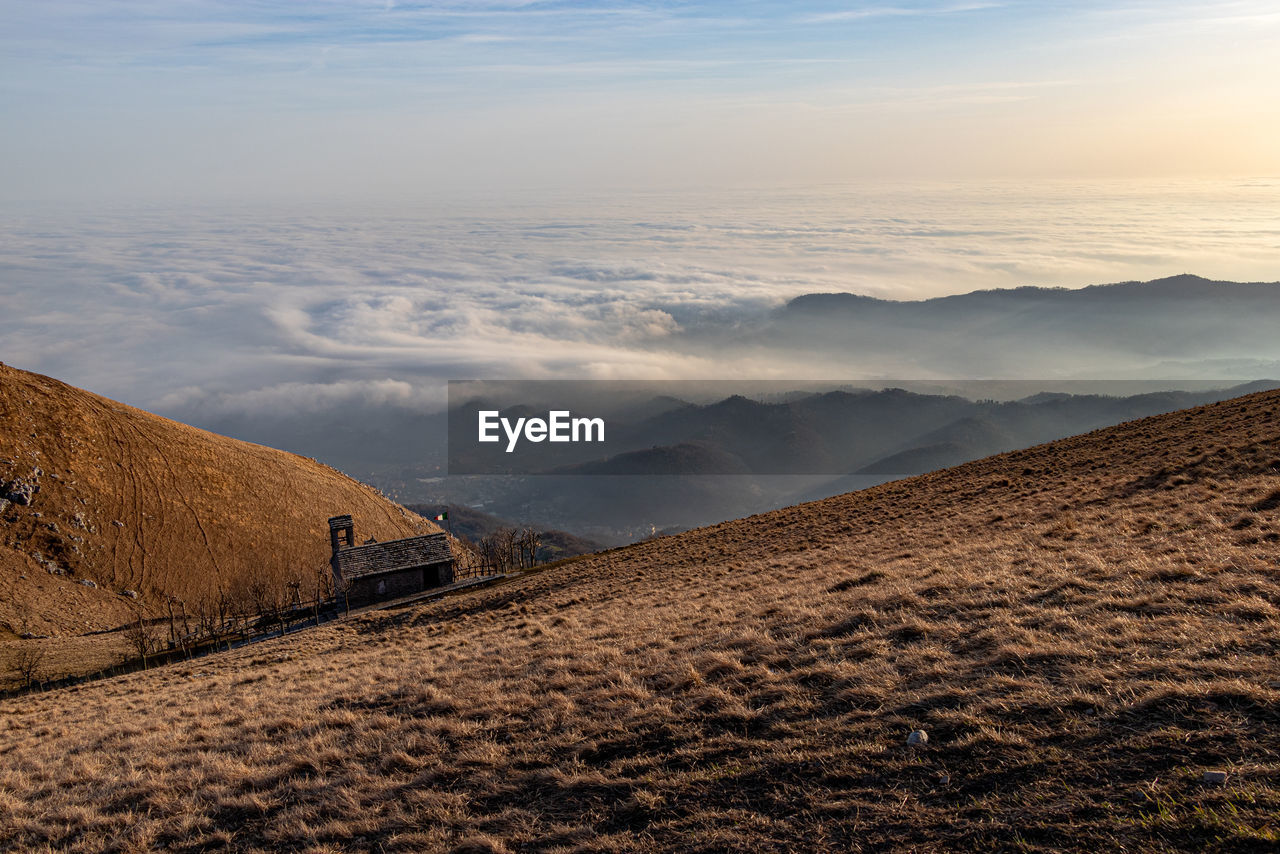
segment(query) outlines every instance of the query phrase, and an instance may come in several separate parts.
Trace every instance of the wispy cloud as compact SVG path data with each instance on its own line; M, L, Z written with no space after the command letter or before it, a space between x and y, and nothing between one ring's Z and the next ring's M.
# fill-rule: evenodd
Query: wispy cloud
M800 16L798 20L808 24L859 21L880 18L913 17L953 14L1001 8L1004 4L1000 3L962 3L927 6L865 6L835 11L809 14Z
M0 0L0 106L8 132L0 136L0 182L13 198L343 194L371 186L431 194L454 185L580 186L791 181L868 176L1014 174L1033 161L1047 174L1249 174L1275 171L1271 81L1279 73L1273 9L1261 2L1052 4L911 0L728 3L724 0L543 0L539 2L285 2L228 3L217 0L30 3ZM1099 135L1089 129L1130 125L1130 132ZM922 115L937 106L938 114L922 129Z

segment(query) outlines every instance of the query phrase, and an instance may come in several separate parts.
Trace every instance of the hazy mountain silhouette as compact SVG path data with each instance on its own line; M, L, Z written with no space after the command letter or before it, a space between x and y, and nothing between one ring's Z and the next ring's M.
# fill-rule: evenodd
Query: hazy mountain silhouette
M580 531L603 541L627 540L669 527L692 527L792 503L825 497L1142 417L1217 401L1280 385L1272 382L1256 382L1213 391L1170 391L1121 397L1040 393L1014 401L970 400L959 396L923 394L894 389L785 396L784 402L766 403L735 395L707 405L685 404L613 430L613 449L632 441L643 447L551 469L549 474L477 479L471 493L468 479L449 479L454 503L476 503L501 516L534 520L540 525Z
M325 412L241 414L170 413L219 432L317 457L408 501L466 501L511 518L538 520L543 526L627 537L652 525L695 524L867 485L868 479L910 474L1269 386L1239 386L1231 391L1114 397L1045 394L1002 403L899 390L777 394L767 402L729 396L712 403L683 401L678 394L631 401L612 412L607 446L546 445L537 471L661 471L679 475L751 472L726 485L698 485L695 477L658 477L643 485L644 475L495 479L475 484L451 477L445 487L445 436L475 430L463 420L446 431L447 417L374 404ZM1095 380L1122 378L1215 379L1224 386L1280 371L1280 283L1230 283L1184 274L1154 281L1098 285L1077 289L1029 287L982 291L918 301L886 300L849 293L803 294L763 317L730 316L671 334L663 347L725 359L736 353L769 354L811 364L826 376L1044 377ZM545 402L510 400L493 407L512 417L543 412ZM808 482L764 477L768 472L809 472ZM482 451L505 464L502 446L487 445Z
M1231 283L1186 274L1147 282L1128 282L1075 289L1030 287L979 291L918 301L892 301L849 293L817 293L795 297L756 330L735 333L738 338L758 346L807 350L866 357L896 356L897 361L949 371L951 375L996 376L1032 371L1045 375L1118 376L1168 363L1164 377L1231 376L1232 363L1241 360L1276 361L1280 352L1274 331L1280 311L1280 283Z
M634 474L647 475L738 474L913 474L939 467L930 463L936 459L949 465L1136 418L1202 404L1277 386L1264 381L1203 392L1173 391L1119 397L1043 393L1017 401L973 401L954 395L922 394L894 388L877 391L816 393L780 403L760 402L736 395L708 405L688 404L634 424L614 424L610 448L620 453L544 470L554 474ZM591 446L576 446L577 454L591 454Z
M739 352L812 362L815 372L830 376L904 376L1114 379L1118 378L1215 379L1226 385L1255 377L1280 375L1280 283L1229 283L1184 274L1148 282L1130 282L1073 289L1029 287L982 291L918 301L892 301L849 293L809 294L797 297L764 317L729 316L719 323L704 322L670 336L663 346L725 359ZM447 417L389 404L340 405L327 410L230 412L197 403L163 413L215 432L315 457L410 500L428 497L414 492L416 478L444 474ZM840 408L838 399L809 401L816 432L807 434L800 423L787 425L795 450L777 448L778 425L766 422L742 425L740 416L751 411L751 401L724 401L718 429L712 416L675 397L655 397L618 409L619 424L636 425L635 434L611 433L609 448L583 450L560 446L545 468L571 465L630 451L706 438L713 444L732 444L753 471L762 468L761 457L782 454L809 459L814 468L855 470L906 448L893 446L840 416L822 418L821 407ZM951 419L937 418L922 429L940 429ZM871 443L854 456L847 451L853 442ZM752 451L751 432L763 438ZM697 421L702 434L688 429L689 421Z

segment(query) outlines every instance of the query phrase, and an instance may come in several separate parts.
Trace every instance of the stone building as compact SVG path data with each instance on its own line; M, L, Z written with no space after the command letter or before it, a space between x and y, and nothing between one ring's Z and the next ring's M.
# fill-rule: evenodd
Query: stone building
M329 518L332 552L331 563L336 589L345 591L348 602L355 604L402 597L454 582L454 560L447 537L443 532L389 541L355 545L353 520L350 514Z

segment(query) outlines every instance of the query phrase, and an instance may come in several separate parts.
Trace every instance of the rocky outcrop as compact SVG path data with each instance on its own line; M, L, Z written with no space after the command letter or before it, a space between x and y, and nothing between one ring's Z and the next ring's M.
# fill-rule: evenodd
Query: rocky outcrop
M20 506L30 506L33 502L35 495L41 490L34 475L28 479L18 478L4 482L0 486L0 499Z

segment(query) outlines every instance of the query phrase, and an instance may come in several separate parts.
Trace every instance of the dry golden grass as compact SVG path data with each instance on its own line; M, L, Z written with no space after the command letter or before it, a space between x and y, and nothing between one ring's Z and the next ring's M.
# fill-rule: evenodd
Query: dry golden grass
M328 574L328 516L351 512L360 537L395 538L439 530L436 526L336 471L307 458L212 434L138 410L51 379L0 364L0 483L16 478L39 483L32 505L0 507L0 645L16 649L19 634L76 636L129 623L140 603L151 617L165 614L167 596L179 596L191 612L225 592L240 600L250 579L281 585L287 580L301 580L305 597L320 573ZM66 575L52 575L32 558L34 554ZM77 672L71 661L56 669L59 673ZM4 681L4 649L0 649L0 682ZM137 601L119 595L127 589L139 594Z
M1280 708L1277 609L1280 605L1280 394L1266 394L1140 422L886 486L593 556L508 585L405 611L380 613L198 662L0 704L0 844L23 850L594 851L1276 850L1280 843ZM928 745L908 749L905 736L918 727L929 732ZM1230 773L1223 786L1202 782L1206 768Z

